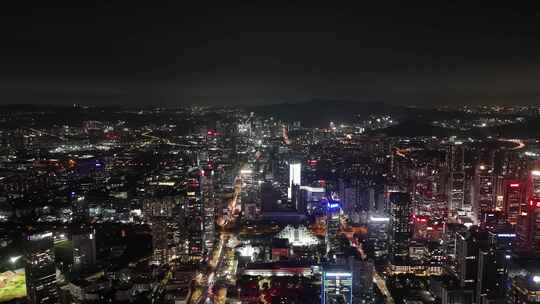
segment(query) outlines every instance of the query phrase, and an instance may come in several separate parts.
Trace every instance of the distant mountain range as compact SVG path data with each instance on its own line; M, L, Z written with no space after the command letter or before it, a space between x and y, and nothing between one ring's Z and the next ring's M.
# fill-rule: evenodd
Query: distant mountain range
M444 112L429 108L422 108L389 104L381 102L369 102L371 101L358 102L346 100L339 100L316 99L305 102L299 103L283 103L249 107L249 109L260 115L269 117L272 116L287 122L299 121L304 125L310 127L317 127L327 126L332 121L343 123L351 123L366 118L370 115L379 114L388 114L398 120L427 120L447 119L452 116L471 117L475 115L459 112Z
M248 109L259 115L276 118L286 122L300 121L303 126L310 127L327 127L331 121L338 123L351 123L366 119L369 115L378 114L388 114L401 123L385 129L381 129L371 132L375 134L383 134L387 136L401 136L405 137L420 136L449 136L453 135L477 137L497 136L509 138L540 138L540 118L530 118L522 123L490 128L474 128L470 130L464 131L430 125L431 121L456 118L471 119L481 116L462 112L442 111L430 108L422 108L389 104L378 102L359 102L339 100L321 100L317 99L301 103L286 103L249 107Z

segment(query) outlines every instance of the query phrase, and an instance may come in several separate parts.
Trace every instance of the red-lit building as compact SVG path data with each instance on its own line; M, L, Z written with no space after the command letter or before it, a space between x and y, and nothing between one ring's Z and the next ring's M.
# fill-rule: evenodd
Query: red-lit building
M519 216L524 212L527 212L528 206L527 201L525 198L525 191L526 187L524 182L517 180L505 180L503 184L504 190L503 194L504 210L506 216L509 223L513 225L517 224Z
M289 244L288 239L283 239L277 238L272 241L272 247L271 251L272 255L272 259L273 261L277 261L289 258L290 254Z
M429 217L424 215L413 215L412 218L412 225L413 239L426 239L427 237L427 230L429 219Z
M540 171L534 170L530 172L527 182L526 196L527 198L527 211L522 213L519 217L516 231L517 235L517 243L520 248L529 251L535 251L540 249Z

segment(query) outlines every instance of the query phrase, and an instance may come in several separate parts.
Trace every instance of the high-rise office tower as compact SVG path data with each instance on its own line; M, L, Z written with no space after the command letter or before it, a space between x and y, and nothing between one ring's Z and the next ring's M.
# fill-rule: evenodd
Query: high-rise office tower
M296 205L297 212L306 213L308 209L308 206L318 205L324 197L326 192L324 187L320 187L300 186L299 191L300 195Z
M449 184L447 188L448 192L449 203L448 210L451 215L456 215L458 210L468 209L468 206L464 206L465 198L465 183L464 160L465 150L463 144L460 142L455 142L448 147L446 155L446 161L448 168L449 175L448 184ZM468 212L472 210L464 210Z
M390 219L387 214L381 213L380 214L374 213L370 213L368 221L368 235L367 242L365 242L365 249L371 253L374 259L380 261L384 260L388 256L388 252L389 230Z
M478 270L476 288L476 296L477 300L476 303L491 303L486 300L501 299L505 297L505 284L507 272L506 261L506 255L504 251L494 249L493 247L488 249L480 249L478 256Z
M339 180L339 195L343 202L343 209L344 213L349 215L358 209L358 210L362 207L360 203L362 200L362 195L365 190L365 186L362 182L360 178L354 177L350 177L348 178L344 178Z
M508 221L510 224L515 225L517 224L519 216L527 212L528 207L527 201L525 198L525 185L522 181L518 180L505 180L503 183L503 193L504 211Z
M261 210L264 214L264 212L272 212L278 210L278 206L277 202L280 200L281 196L278 190L269 182L264 182L266 183L261 184L260 189Z
M474 195L473 202L473 209L477 220L481 220L483 215L488 212L492 212L495 211L494 182L493 170L492 170L491 166L484 164L480 164L476 166L474 179L473 190L474 188L473 195Z
M297 162L292 162L290 163L289 164L289 180L288 195L288 199L292 199L292 186L295 185L301 185L301 163Z
M528 198L540 198L540 170L531 170L529 173L527 181L527 194Z
M156 217L152 220L152 224L151 228L152 234L153 262L159 265L163 265L168 263L174 254L174 249L171 243L171 234L167 222L165 218Z
M74 266L83 269L91 267L96 264L96 248L95 229L88 227L81 227L83 228L78 228L72 233L73 251Z
M212 177L201 176L200 182L202 190L201 192L203 204L204 211L203 224L203 235L204 249L206 253L211 252L213 248L215 240L215 198L213 181Z
M174 212L175 208L178 204L176 198L172 196L165 196L167 197L153 198L145 199L142 203L142 212L144 216L147 221L152 221L154 217L173 217Z
M188 246L187 250L187 254L189 259L197 261L202 259L204 254L204 245L203 240L204 224L203 205L202 200L198 197L188 197L186 201L186 225Z
M373 303L374 296L373 289L373 285L374 263L371 261L362 261L358 260L353 257L348 257L348 264L350 268L353 275L353 298L359 297L357 298L362 300L357 302L361 303Z
M341 210L340 206L338 202L333 201L327 203L327 210L326 231L325 240L327 248L327 254L329 258L333 259L335 256L340 254L339 232L340 232L340 216Z
M478 256L480 248L487 245L489 241L488 237L488 233L476 230L467 230L469 231L458 232L456 236L456 246L455 250L456 254L456 273L461 287L472 287L476 285L478 277Z
M461 171L462 172L450 172L449 183L448 189L449 193L448 195L449 205L448 209L449 213L453 215L457 214L458 210L466 209L465 202L465 173ZM465 211L470 211L469 209Z
M321 303L324 304L338 303L347 304L352 304L353 296L353 274L347 266L329 266L324 269L322 277L322 292Z
M25 267L26 279L26 285L28 302L32 304L55 304L59 303L59 293L56 278L56 273L55 260L53 248L53 236L52 232L45 232L43 233L38 233L28 236L26 246L26 263Z
M72 202L73 221L75 223L84 223L88 222L89 218L89 209L88 202L84 199L77 199Z
M536 225L540 220L540 171L536 170L532 170L529 174L527 182L526 196L528 205L526 212L522 212L519 217L516 230L517 236L517 244L520 249L530 251L535 251L540 250L540 225Z
M448 167L450 171L455 172L463 171L464 169L465 149L462 142L458 141L454 141L453 143L448 146L446 156L446 162Z
M146 221L151 224L153 256L153 262L157 264L167 264L175 255L182 255L182 258L186 258L186 247L183 241L187 236L187 230L184 222L186 209L182 209L181 197L177 196L165 196L163 197L154 197L143 201L143 213ZM198 183L194 182L189 187L188 193L190 193L190 197L194 196L194 189Z
M393 192L389 194L390 210L390 253L392 262L397 262L404 259L408 256L408 247L411 236L410 222L411 220L411 198L410 194L402 192Z

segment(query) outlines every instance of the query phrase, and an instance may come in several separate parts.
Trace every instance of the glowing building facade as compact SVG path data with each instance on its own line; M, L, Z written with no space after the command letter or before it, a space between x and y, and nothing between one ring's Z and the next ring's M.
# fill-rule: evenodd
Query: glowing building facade
M342 269L336 268L331 268L323 272L322 279L322 292L321 303L324 304L338 303L349 304L354 303L352 302L353 296L353 273L346 268Z
M476 167L474 181L474 199L473 203L474 211L477 219L481 219L485 213L495 211L495 207L494 182L493 170L489 165L481 164Z
M525 198L525 190L524 183L518 180L505 180L503 184L504 190L503 195L504 209L508 222L513 225L516 225L518 221L520 215L527 212L527 202Z
M536 224L540 221L540 171L534 170L530 172L527 183L527 212L522 212L519 218L516 230L518 246L525 250L532 251L540 250L540 225Z
M288 198L291 199L292 197L292 189L294 185L296 185L300 186L301 184L301 163L297 162L291 162L289 165L289 181L288 194Z
M26 286L28 303L35 304L55 304L59 303L59 293L56 278L55 258L53 248L53 236L52 232L48 232L30 235L27 239L26 266L25 268L26 278Z
M340 253L340 244L339 240L340 228L340 220L341 210L340 206L338 202L333 201L327 203L327 208L326 231L325 239L327 250L327 254L330 259Z

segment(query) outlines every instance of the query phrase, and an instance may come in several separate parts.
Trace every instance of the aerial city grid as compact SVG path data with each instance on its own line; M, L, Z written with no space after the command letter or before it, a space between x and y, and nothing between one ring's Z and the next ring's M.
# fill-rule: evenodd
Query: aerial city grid
M538 87L539 13L531 8L442 5L438 7L411 7L403 1L387 7L340 8L320 7L189 7L172 2L150 7L99 1L93 4L56 7L26 5L3 10L0 85L0 303L60 304L135 303L162 304L513 304L540 303L540 92Z

